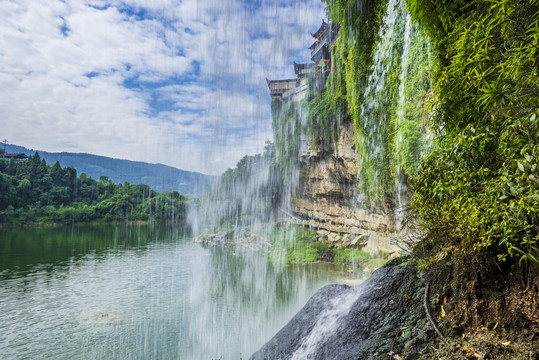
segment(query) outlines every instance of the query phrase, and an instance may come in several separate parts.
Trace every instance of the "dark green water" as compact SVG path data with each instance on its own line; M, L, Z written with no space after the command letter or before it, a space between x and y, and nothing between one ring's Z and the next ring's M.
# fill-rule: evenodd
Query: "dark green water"
M180 229L153 225L91 225L87 226L50 226L23 228L0 228L0 358L5 359L207 359L245 359L278 331L320 286L343 279L341 274L325 264L290 267L268 262L265 255L252 252L236 253L230 250L207 249L191 242Z

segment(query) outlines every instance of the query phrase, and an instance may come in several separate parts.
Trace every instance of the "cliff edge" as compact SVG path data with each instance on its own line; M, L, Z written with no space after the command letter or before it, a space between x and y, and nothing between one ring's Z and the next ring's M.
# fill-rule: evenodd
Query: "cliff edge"
M317 229L320 240L327 240L334 246L354 246L361 247L372 254L383 251L395 256L399 251L398 243L400 238L403 234L401 230L397 212L398 208L398 201L394 200L394 206L375 207L365 200L360 191L360 179L358 175L358 157L354 135L353 124L349 121L343 124L340 130L338 140L329 148L312 149L310 138L302 139L299 161L299 183L291 199L291 207L294 217L291 221L297 224ZM403 202L406 196L405 191L400 195Z

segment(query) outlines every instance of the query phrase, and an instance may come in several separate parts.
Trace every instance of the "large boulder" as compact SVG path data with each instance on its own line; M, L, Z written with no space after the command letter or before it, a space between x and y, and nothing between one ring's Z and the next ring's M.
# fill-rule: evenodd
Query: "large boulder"
M397 258L373 273L370 278L358 286L338 285L328 285L319 290L292 320L256 353L252 355L251 360L290 359L388 359L392 353L396 356L407 348L407 358L412 359L421 356L413 348L418 341L435 339L434 333L427 323L422 303L424 288L422 281L418 277L416 267L407 264L407 258Z

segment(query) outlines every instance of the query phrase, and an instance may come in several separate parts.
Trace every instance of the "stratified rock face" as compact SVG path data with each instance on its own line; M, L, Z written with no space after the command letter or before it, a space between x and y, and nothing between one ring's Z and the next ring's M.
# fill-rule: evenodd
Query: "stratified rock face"
M395 211L391 209L373 208L366 202L362 201L362 196L360 192L360 180L357 175L358 171L358 158L354 136L353 123L347 122L341 128L339 138L333 149L322 149L315 151L309 145L311 140L305 139L300 158L300 167L299 184L291 200L291 208L298 224L319 229L319 235L328 240L335 246L363 246L365 250L374 253L380 250L396 254L400 249L396 246L400 225L395 216Z
M252 355L251 360L274 359L388 359L390 353L403 355L403 351L408 353L407 359L417 358L418 354L412 350L420 339L432 338L431 330L426 325L421 299L424 291L415 267L403 264L404 258L400 258L391 264L374 272L371 277L362 284L355 287L344 285L329 285L319 290L295 317L256 353Z

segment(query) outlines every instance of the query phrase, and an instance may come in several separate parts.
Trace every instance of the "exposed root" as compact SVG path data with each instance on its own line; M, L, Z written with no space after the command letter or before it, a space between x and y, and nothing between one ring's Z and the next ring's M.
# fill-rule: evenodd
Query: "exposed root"
M432 318L429 311L428 306L427 300L430 286L428 282L426 282L426 286L423 301L424 308L428 319L434 329L440 338L447 347L449 344L445 338L439 330Z

